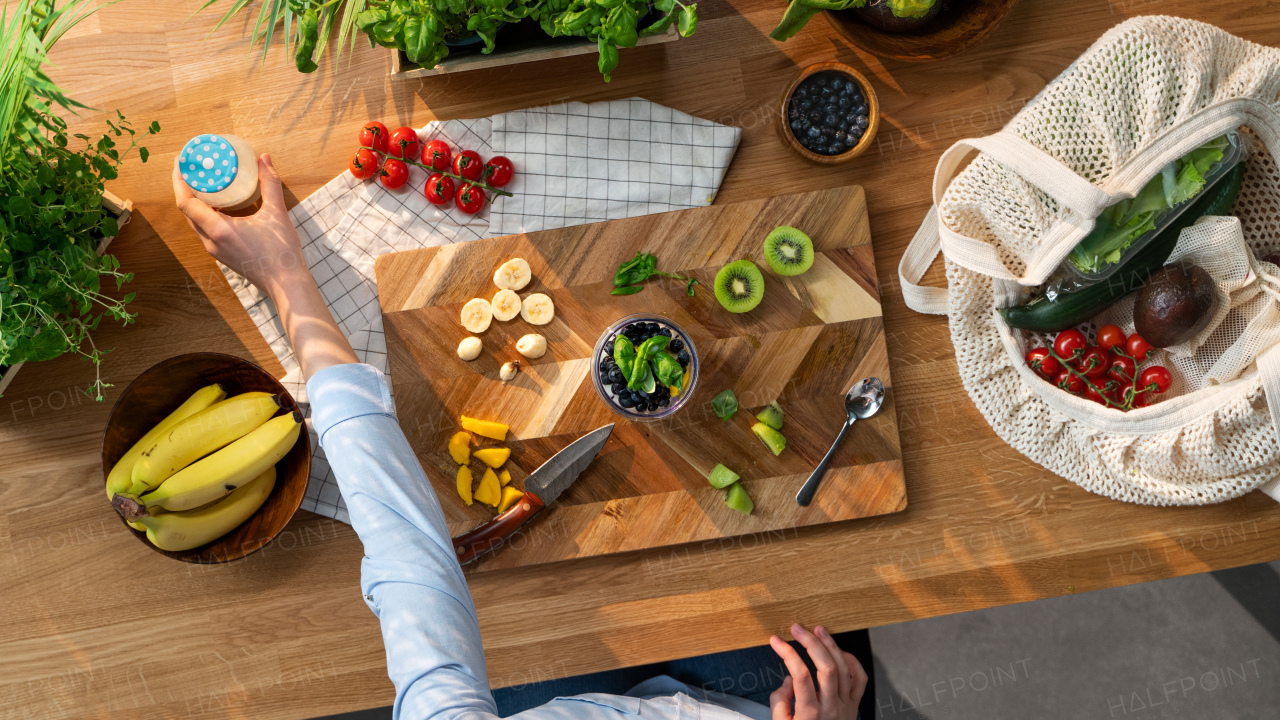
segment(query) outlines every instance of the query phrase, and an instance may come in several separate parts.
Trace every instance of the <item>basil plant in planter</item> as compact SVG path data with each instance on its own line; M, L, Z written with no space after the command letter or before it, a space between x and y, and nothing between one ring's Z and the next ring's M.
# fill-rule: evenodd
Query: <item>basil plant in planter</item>
M314 72L336 25L338 29L337 50L354 45L356 30L366 34L371 44L401 50L412 63L431 68L449 55L448 42L478 36L484 43L483 53L491 53L497 45L497 31L505 24L526 20L537 23L547 35L583 37L599 46L599 68L607 83L618 63L618 48L634 46L641 37L664 33L675 23L681 35L690 36L697 27L696 4L675 0L261 0L250 44L262 43L264 59L278 26L299 71ZM230 4L215 30L252 4L253 0L229 0ZM205 0L204 9L220 0ZM641 27L642 19L656 18Z
M101 240L119 233L115 216L103 208L104 181L116 178L119 165L136 146L144 163L148 154L137 142L160 129L155 123L139 134L119 112L100 137L69 133L66 121L52 112L57 107L67 110L85 107L66 97L41 69L48 50L69 28L92 12L85 0L73 0L58 8L53 0L24 0L0 17L0 32L5 42L0 68L0 367L10 367L21 362L46 360L74 351L95 364L95 380L85 392L100 401L108 384L101 379L100 364L104 351L94 345L91 335L105 316L127 325L135 316L125 308L133 294L117 299L104 293L104 284L118 290L131 279L113 256L96 254Z

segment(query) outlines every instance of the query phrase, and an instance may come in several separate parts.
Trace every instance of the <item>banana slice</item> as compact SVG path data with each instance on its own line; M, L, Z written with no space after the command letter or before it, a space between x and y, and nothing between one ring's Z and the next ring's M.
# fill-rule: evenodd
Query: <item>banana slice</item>
M499 375L501 380L505 382L512 380L516 375L519 369L520 365L519 361L506 362L500 369Z
M462 340L458 346L457 353L460 359L468 362L474 360L480 355L482 348L482 343L480 339L476 337L467 337Z
M545 336L538 334L527 334L519 339L516 345L517 351L522 355L531 359L536 359L542 357L545 353L547 349L547 342Z
M519 314L521 310L522 302L517 293L510 289L503 289L498 291L490 302L493 316L500 321L509 321Z
M493 310L488 300L480 298L475 298L466 303L463 307L461 313L461 324L468 331L474 333L483 333L489 326L493 316Z
M541 293L536 293L524 298L520 312L525 321L533 325L544 325L550 322L554 317L554 303L550 297Z
M519 290L525 287L531 281L531 270L527 261L522 258L513 258L500 266L494 273L494 284L498 287L504 289Z

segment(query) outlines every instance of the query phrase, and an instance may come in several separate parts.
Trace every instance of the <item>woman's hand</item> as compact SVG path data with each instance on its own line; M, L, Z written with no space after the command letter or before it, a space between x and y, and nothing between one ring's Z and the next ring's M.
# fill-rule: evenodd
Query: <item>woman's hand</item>
M211 256L246 278L261 290L273 296L289 283L312 281L304 260L298 235L287 212L280 178L273 165L269 155L264 154L258 160L259 177L262 201L260 209L249 217L234 217L218 212L196 197L181 176L177 157L174 162L173 185L177 204Z
M868 681L867 675L854 655L842 651L823 627L819 626L811 633L797 623L791 626L792 635L807 651L817 670L818 689L815 688L811 674L798 653L788 644L775 635L770 638L771 647L782 658L790 674L770 697L773 720L856 720L859 705Z
M268 154L258 158L262 205L256 213L247 217L234 217L218 212L196 197L182 177L175 157L173 184L177 204L211 256L246 278L271 298L305 376L309 378L330 365L359 362L349 343L334 320L305 262L299 237L287 212L281 182Z

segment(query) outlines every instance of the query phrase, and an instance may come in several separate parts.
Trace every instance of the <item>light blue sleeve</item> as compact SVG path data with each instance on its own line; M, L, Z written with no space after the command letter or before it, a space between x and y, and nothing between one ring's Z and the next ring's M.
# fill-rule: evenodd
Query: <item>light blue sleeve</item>
M360 583L366 602L380 621L390 677L396 688L394 717L400 720L485 720L495 717L496 708L489 688L476 612L462 570L457 562L441 507L422 469L399 426L383 373L369 365L349 364L329 367L315 374L307 384L313 423L365 550ZM640 715L658 720L688 716L674 704L608 695L585 695L556 701L513 717L524 720L619 720Z

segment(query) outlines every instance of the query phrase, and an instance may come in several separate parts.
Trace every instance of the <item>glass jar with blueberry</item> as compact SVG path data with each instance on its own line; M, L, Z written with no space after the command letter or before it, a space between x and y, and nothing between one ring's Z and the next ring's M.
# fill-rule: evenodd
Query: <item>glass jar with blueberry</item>
M669 417L684 405L692 394L698 378L698 357L692 341L682 328L667 318L655 315L631 315L610 326L601 336L594 349L592 373L594 387L601 398L616 413L634 421L653 421Z
M821 69L801 78L785 101L785 123L791 134L803 148L819 156L834 158L852 152L868 134L874 135L876 123L873 97L863 78L850 68L847 72L840 69Z

